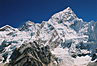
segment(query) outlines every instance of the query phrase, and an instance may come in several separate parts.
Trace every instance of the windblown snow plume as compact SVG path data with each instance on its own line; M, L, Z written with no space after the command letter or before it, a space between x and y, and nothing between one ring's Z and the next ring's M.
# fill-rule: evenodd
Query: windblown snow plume
M97 22L92 21L90 22L86 22L76 16L76 14L72 11L73 10L69 7L64 10L60 12L53 15L48 21L44 21L40 23L36 23L29 21L26 22L22 27L18 28L14 28L8 25L5 26L0 28L0 65L15 66L97 66Z

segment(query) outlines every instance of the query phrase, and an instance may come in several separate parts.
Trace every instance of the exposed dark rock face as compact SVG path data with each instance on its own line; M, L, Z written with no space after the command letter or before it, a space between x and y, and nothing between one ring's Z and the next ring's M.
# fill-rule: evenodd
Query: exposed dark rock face
M97 66L97 62L92 62L94 63L89 63L88 66Z
M51 64L52 58L52 54L51 54L49 46L42 46L42 47L34 41L32 44L31 42L27 44L23 44L20 48L15 49L15 50L10 58L11 60L9 64L7 65L10 66L49 66L50 62Z

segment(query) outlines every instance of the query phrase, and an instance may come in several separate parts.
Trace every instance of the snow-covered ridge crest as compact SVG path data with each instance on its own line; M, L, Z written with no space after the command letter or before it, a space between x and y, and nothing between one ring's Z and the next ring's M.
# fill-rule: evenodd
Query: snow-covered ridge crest
M70 7L66 8L65 10L61 11L60 12L53 15L52 18L53 20L53 18L66 21L68 20L72 20L76 18L77 18L76 14L74 13Z
M14 31L16 29L8 25L6 25L2 27L1 26L0 31L8 31L13 30Z
M97 46L97 22L86 22L81 19L80 20L72 10L70 7L69 7L64 10L59 12L59 13L54 14L48 21L44 21L41 23L40 24L29 21L27 21L24 25L19 28L14 28L8 25L4 26L5 27L0 28L0 56L4 58L1 59L1 62L9 62L10 57L15 49L21 47L21 45L27 42L31 42L36 41L38 44L46 46L45 45L51 46L50 47L50 49L53 55L54 54L58 59L58 63L59 61L60 65L64 64L62 65L70 66L69 64L77 65L82 66L87 66L89 62L96 60L97 58L94 57L97 51L96 52ZM86 63L77 64L76 61L77 61L81 62L82 58L85 58L83 59L85 62ZM59 50L60 52L60 54L58 54ZM84 59L88 59L89 60L86 60ZM61 52L65 51L64 52L64 53ZM67 61L71 60L70 61L70 62ZM58 52L57 51L58 49Z

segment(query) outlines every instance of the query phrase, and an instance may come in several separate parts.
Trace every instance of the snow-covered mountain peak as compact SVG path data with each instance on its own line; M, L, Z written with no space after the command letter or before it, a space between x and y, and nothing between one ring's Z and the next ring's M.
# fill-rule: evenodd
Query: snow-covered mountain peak
M30 46L32 46L30 43L31 42L36 41L34 42L36 45L37 42L37 47L39 43L40 47L48 45L50 48L51 53L54 54L55 57L56 55L57 61L60 65L58 66L70 66L70 65L74 66L87 66L87 65L90 61L97 60L97 56L96 58L95 55L97 52L97 22L85 22L81 19L79 19L70 7L66 8L66 9L55 14L47 21L42 21L42 23L35 23L31 21L27 21L24 25L19 28L14 28L8 25L4 26L5 27L0 28L0 56L4 58L0 59L0 62L9 62L9 60L13 52L13 51L17 51L15 49L19 48L20 46L20 51L25 50L26 52L26 48L29 47L27 50L27 52L31 52L33 50L29 50ZM83 64L77 63L76 64L77 60L79 62L83 61L81 62L85 61L87 63L81 63ZM38 48L34 49L37 50L41 50ZM47 52L46 48L45 49L46 51L43 53ZM15 30L17 29L17 31ZM27 41L27 45L26 43ZM32 47L33 49L34 45L33 47ZM44 50L43 48L42 50ZM69 65L67 64L71 64ZM54 66L53 64L52 66ZM86 60L87 59L89 60ZM64 64L61 64L62 63Z
M35 23L31 21L27 21L25 24L30 26L31 25L35 24Z
M28 21L25 23L24 24L19 30L24 31L32 31L35 27L35 23L31 21Z
M60 23L67 22L71 22L76 19L79 19L76 15L69 6L67 9L66 7L66 9L55 14L51 17L52 18L48 20L51 22L55 22L53 23L58 22L62 22Z
M0 31L15 31L15 28L12 27L8 25L6 25L2 27L1 26Z
M69 7L68 7L64 10L62 11L66 12L73 12L71 8Z

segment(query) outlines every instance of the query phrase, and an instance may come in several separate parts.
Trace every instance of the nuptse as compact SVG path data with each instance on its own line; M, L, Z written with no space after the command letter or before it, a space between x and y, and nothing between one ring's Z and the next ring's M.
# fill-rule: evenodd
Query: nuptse
M29 66L27 65L34 66L71 66L90 66L94 64L94 66L96 66L97 56L97 22L92 21L90 22L86 22L76 16L76 14L72 11L73 10L69 7L64 10L60 12L55 14L47 21L43 21L43 22L39 24L40 23L35 23L30 21L26 22L22 27L18 28L14 28L8 25L4 26L5 27L0 28L0 63L4 63L7 65L14 66L12 65L19 66Z

